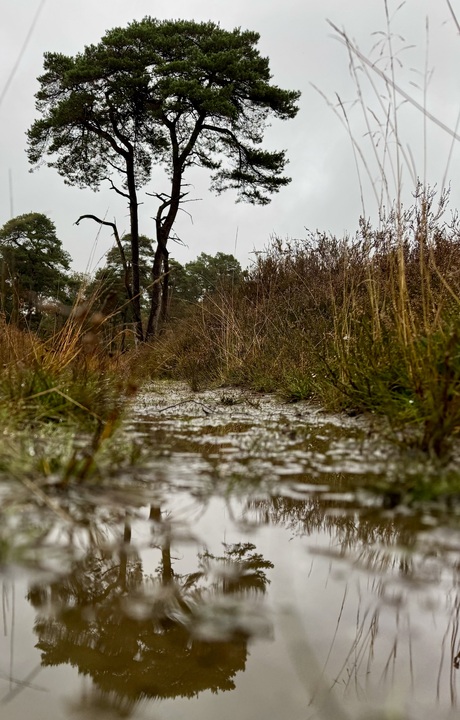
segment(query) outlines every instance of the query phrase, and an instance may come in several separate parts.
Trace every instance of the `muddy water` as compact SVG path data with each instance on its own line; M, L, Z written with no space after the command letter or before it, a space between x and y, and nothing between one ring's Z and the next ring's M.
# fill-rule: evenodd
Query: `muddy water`
M51 479L40 498L3 484L0 538L2 601L0 648L0 720L55 720L129 717L150 720L248 720L425 719L459 718L460 632L460 524L455 504L402 503L401 489L443 473L385 442L362 419L331 416L307 405L284 405L269 397L227 390L191 394L181 386L161 385L139 399L119 441L120 467L82 486Z

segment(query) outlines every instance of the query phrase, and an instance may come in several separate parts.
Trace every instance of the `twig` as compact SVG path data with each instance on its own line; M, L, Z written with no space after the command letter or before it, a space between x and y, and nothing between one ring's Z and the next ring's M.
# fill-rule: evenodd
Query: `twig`
M161 412L179 407L185 404L189 403L193 403L199 405L206 412L211 412L212 408L199 401L195 400L192 398L187 398L187 399L166 407L160 409L159 412Z

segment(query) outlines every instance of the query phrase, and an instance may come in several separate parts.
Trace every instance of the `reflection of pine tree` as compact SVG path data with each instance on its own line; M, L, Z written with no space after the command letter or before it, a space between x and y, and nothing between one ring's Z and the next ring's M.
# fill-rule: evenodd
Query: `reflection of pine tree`
M221 559L206 553L201 554L199 572L181 576L173 573L170 542L166 532L161 545L161 565L158 577L144 576L140 557L130 545L131 533L128 523L125 527L123 545L116 550L105 550L97 545L91 548L83 560L76 561L69 575L49 584L37 584L29 591L29 600L36 608L47 604L57 609L52 617L38 615L35 625L43 665L70 664L83 674L92 678L95 688L116 706L128 710L143 698L191 697L208 688L215 692L234 689L234 675L245 668L248 637L237 630L230 636L210 642L193 635L194 618L199 616L203 606L227 594L249 589L262 593L267 582L263 570L272 566L250 544L227 546ZM219 579L214 563L231 568L231 580ZM207 582L212 573L213 581Z
M225 550L224 555L217 557L208 552L202 553L200 557L204 575L207 576L212 570L216 578L215 588L225 593L246 592L251 591L264 593L268 580L264 571L274 567L270 561L266 561L261 554L255 553L255 545L248 543L238 543L231 545L223 543Z

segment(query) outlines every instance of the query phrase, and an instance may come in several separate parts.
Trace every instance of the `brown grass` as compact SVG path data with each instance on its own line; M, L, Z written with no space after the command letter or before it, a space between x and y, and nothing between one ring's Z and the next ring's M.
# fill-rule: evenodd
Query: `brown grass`
M246 280L236 289L208 297L164 335L153 352L157 371L188 379L194 388L206 383L238 383L264 390L277 390L290 399L315 398L332 407L347 407L356 411L371 411L386 415L398 430L418 427L417 442L424 449L439 455L460 424L460 358L458 347L460 332L460 225L456 217L448 225L443 219L448 197L444 193L437 203L434 193L419 187L413 206L402 212L391 211L376 230L363 221L355 236L341 239L319 233L311 234L304 240L282 242L275 238L265 253L259 255Z

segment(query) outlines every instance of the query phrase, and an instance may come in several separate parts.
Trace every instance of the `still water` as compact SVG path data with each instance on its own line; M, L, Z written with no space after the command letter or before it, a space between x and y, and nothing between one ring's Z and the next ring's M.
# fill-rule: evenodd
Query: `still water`
M184 386L160 384L137 400L115 452L125 461L92 482L62 484L57 477L42 488L44 498L29 497L27 489L3 484L0 536L1 631L0 640L0 720L102 720L124 717L146 720L268 720L443 719L460 717L460 523L456 507L402 502L398 489L422 474L437 472L385 441L362 419L329 415L306 404L286 405L273 398L226 389L191 394Z

